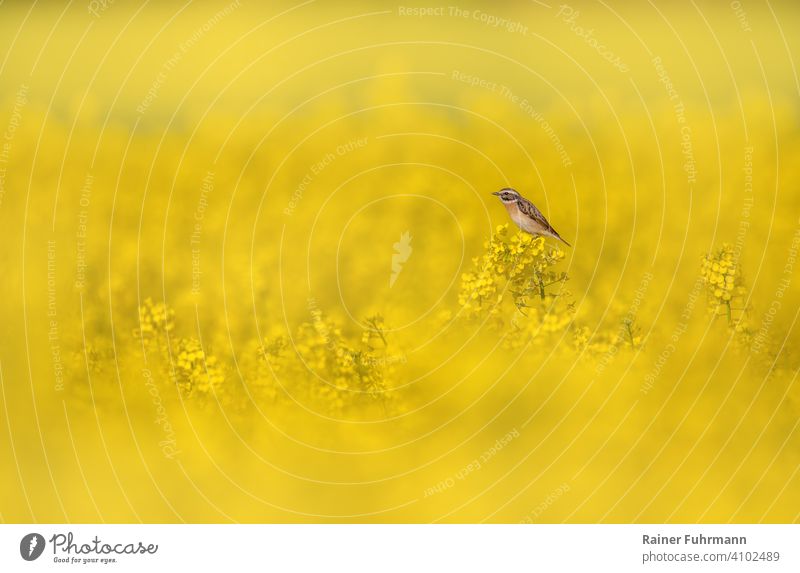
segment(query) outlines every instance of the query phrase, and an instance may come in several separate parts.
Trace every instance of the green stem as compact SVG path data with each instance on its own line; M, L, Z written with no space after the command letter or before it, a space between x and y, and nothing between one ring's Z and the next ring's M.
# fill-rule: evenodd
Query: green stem
M635 348L635 345L632 333L631 323L626 321L624 324L625 324L626 330L628 334L631 346Z

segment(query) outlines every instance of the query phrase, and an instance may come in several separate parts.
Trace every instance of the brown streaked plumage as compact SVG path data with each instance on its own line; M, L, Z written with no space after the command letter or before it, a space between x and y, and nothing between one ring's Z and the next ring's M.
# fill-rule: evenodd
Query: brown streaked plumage
M568 246L572 246L560 236L534 204L523 197L515 190L511 188L505 188L492 194L499 197L506 208L513 222L522 230L533 235L539 235L552 237L559 240Z

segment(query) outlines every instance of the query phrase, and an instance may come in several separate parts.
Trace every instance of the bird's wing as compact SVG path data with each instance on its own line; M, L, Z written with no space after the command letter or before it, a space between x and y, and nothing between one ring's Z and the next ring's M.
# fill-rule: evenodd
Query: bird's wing
M571 245L566 242L550 224L544 216L534 204L527 200L520 197L518 200L518 206L520 211L527 216L528 216L540 223L546 231L569 246Z
M544 216L534 204L523 198L518 198L518 206L521 212L540 223L545 229L554 233L556 232Z

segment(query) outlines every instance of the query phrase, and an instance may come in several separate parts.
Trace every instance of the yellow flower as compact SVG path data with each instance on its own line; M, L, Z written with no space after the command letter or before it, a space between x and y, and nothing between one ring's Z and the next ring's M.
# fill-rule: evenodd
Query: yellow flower
M139 322L139 328L134 330L134 335L138 338L148 341L161 334L165 335L169 333L174 329L175 323L175 311L163 303L155 303L149 296L138 310Z
M717 251L704 256L701 265L701 276L706 283L709 297L708 302L709 311L715 316L725 316L729 326L737 333L746 333L747 329L743 322L743 318L746 313L744 295L746 291L743 284L743 278L734 258L733 246L725 244Z

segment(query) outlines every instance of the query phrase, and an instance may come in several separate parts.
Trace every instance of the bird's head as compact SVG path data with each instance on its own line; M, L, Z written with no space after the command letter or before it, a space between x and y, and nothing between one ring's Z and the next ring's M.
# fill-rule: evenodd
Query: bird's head
M493 195L498 196L503 203L512 203L518 200L520 196L518 192L511 188L504 188L497 192L494 192Z

